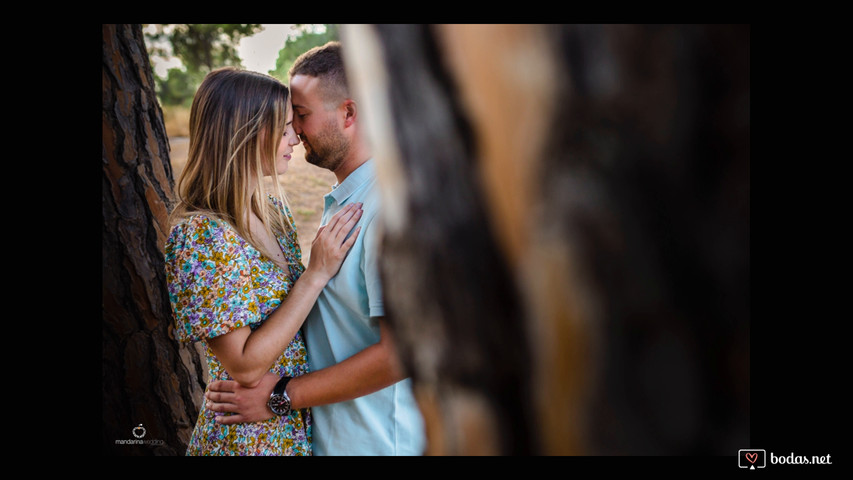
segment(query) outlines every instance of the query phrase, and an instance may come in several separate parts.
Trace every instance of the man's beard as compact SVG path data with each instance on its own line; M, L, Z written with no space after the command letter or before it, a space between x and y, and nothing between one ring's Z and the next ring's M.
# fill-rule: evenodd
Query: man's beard
M319 167L334 171L341 165L349 148L349 144L347 138L337 130L333 120L326 127L323 131L316 136L311 141L307 141L303 136L303 143L306 147L305 159L310 163Z

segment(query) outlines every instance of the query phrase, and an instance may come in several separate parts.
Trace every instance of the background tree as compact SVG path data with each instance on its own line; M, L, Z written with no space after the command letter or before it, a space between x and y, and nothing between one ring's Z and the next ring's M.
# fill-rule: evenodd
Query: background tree
M173 204L173 182L168 143L160 109L154 90L154 81L140 25L120 25L104 24L103 29L102 86L102 201L103 223L102 243L103 451L110 455L183 455L196 420L205 383L203 366L197 349L179 346L175 339L173 323L165 283L163 247L168 231L168 212ZM139 424L146 430L142 441L162 442L137 445L117 444L121 440L136 440L132 433Z
M286 83L288 82L288 71L297 57L314 46L322 45L330 41L339 40L338 30L337 25L333 24L314 25L310 24L295 24L292 28L294 33L288 36L283 48L279 51L279 55L276 61L276 68L267 73L274 76Z
M162 101L168 105L190 105L193 95L204 76L213 69L224 66L243 66L236 48L242 38L256 34L263 29L260 24L156 24L153 33L146 33L151 54L176 57L183 63L184 69L170 69L166 79L161 79L155 75ZM166 41L171 47L171 53L159 45Z
M202 75L185 70L181 68L170 68L165 79L154 80L158 87L157 94L163 106L181 106L190 109L195 92L203 79Z

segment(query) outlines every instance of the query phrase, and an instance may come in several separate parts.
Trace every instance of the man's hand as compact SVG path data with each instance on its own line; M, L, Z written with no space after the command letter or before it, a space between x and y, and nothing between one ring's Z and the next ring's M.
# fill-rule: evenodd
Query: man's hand
M208 409L217 412L224 412L233 413L230 415L216 415L216 422L228 425L240 423L264 421L275 416L266 404L280 376L267 372L256 387L249 388L242 386L237 381L221 380L212 382L208 387L208 391L205 395Z

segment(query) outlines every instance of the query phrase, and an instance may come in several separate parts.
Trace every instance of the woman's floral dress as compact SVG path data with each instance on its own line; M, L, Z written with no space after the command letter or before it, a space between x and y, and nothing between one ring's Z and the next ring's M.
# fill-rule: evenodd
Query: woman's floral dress
M201 215L192 215L173 228L164 247L168 290L178 338L183 342L204 341L210 381L232 379L207 345L206 340L247 325L254 330L263 323L269 314L281 303L304 270L301 260L301 252L295 231L276 237L290 264L289 271L284 271L238 235L229 224ZM287 417L275 417L263 422L222 425L215 422L214 412L207 410L203 403L187 451L187 455L311 455L311 418L309 409L295 410ZM302 336L299 332L269 371L278 375L296 376L309 372L307 354ZM269 197L273 204L284 212L293 224L291 213L279 200Z

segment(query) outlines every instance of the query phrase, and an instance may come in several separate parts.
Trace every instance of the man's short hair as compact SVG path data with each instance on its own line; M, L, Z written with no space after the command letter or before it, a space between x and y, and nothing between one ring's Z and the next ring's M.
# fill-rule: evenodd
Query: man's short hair
M321 94L325 104L329 107L336 106L345 99L350 98L341 49L341 43L337 41L331 41L321 46L313 47L299 56L294 62L288 73L290 79L297 75L303 75L321 78L320 88Z

